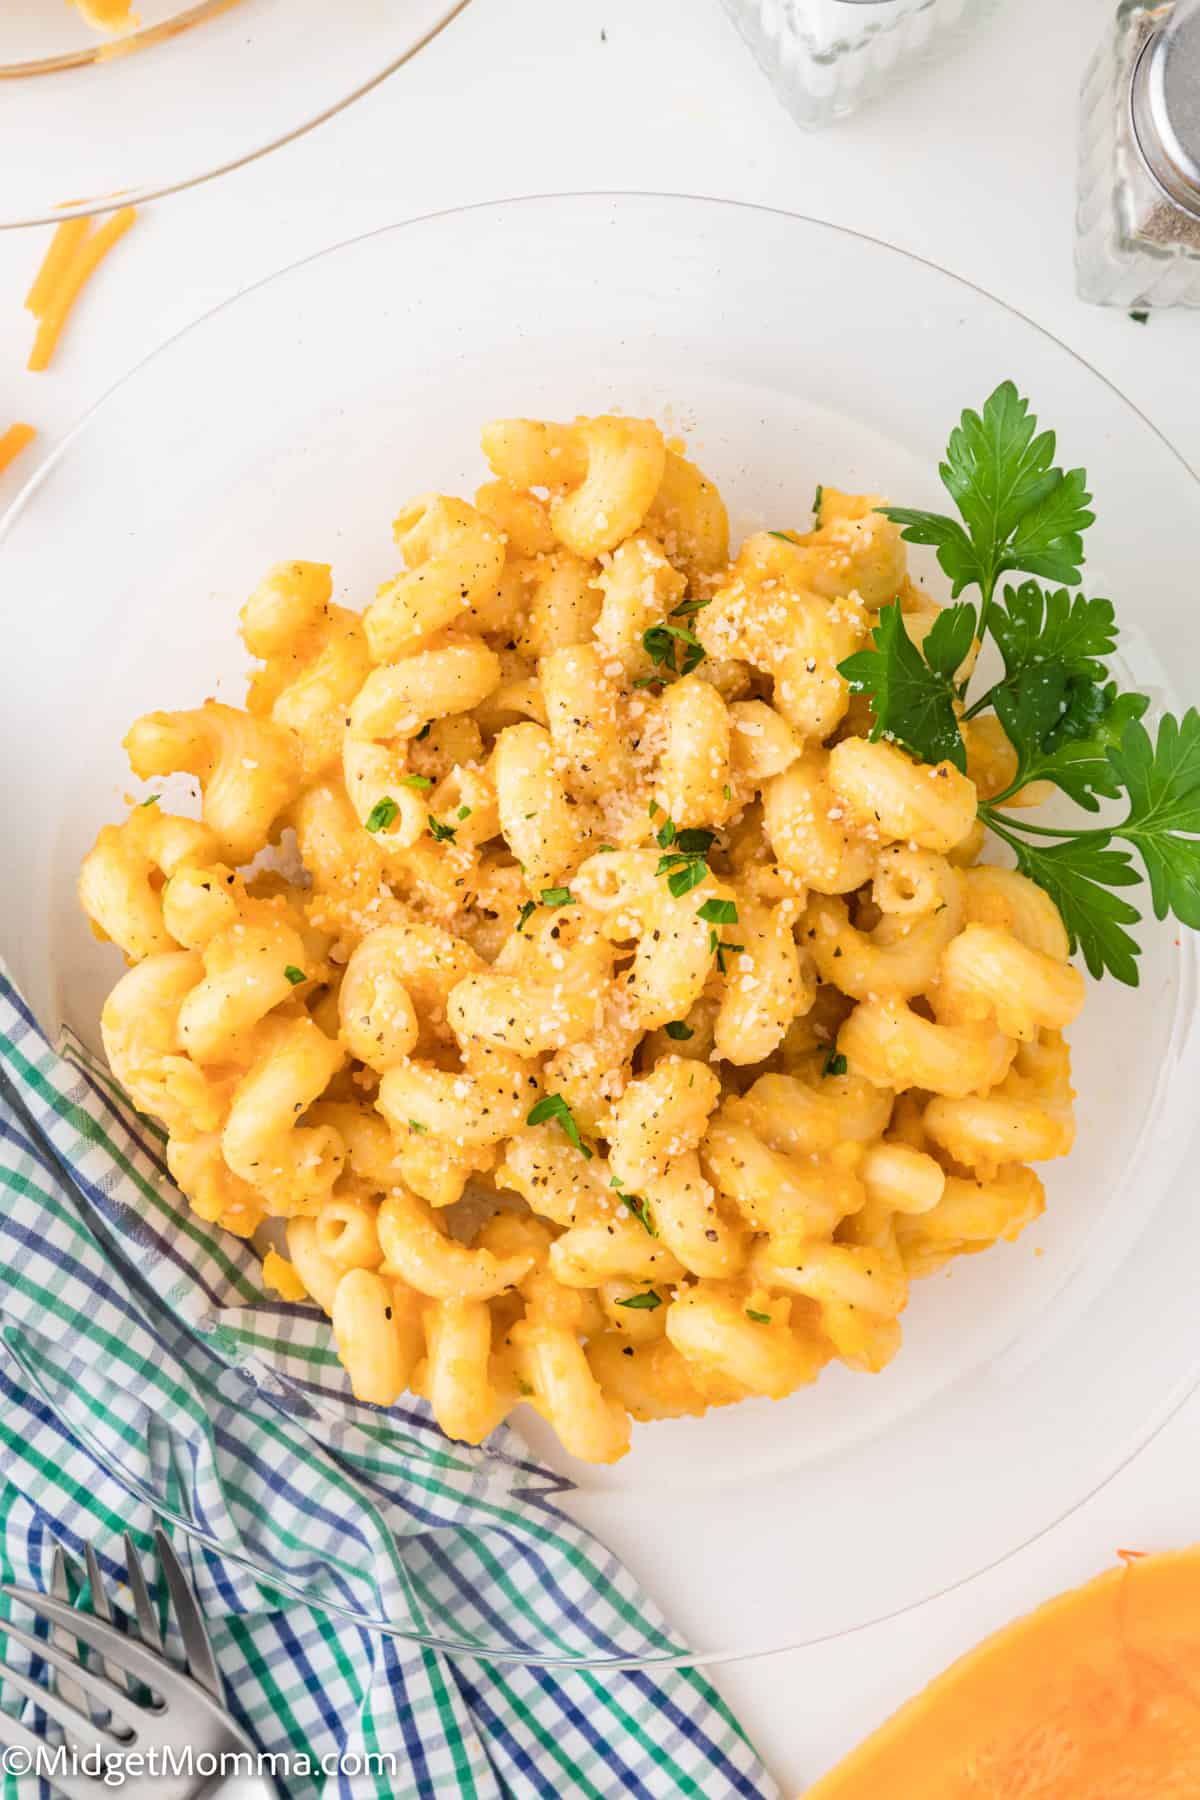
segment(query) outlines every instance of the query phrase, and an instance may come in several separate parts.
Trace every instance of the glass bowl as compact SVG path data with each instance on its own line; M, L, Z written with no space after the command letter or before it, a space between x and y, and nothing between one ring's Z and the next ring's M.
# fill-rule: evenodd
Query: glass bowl
M1087 465L1097 502L1088 585L1115 598L1126 626L1126 676L1168 704L1200 693L1200 652L1187 580L1200 521L1197 480L1146 420L1096 373L1026 319L936 267L830 225L746 206L680 197L586 195L528 199L433 216L349 242L273 277L200 321L130 373L34 475L0 528L0 584L11 602L0 731L7 766L23 772L7 793L11 879L0 900L4 942L18 981L48 1029L66 1019L91 1043L117 958L92 940L74 903L77 860L130 786L119 740L138 712L238 688L237 607L268 564L293 556L333 561L338 598L358 605L394 568L390 521L408 495L435 487L469 494L483 474L478 427L494 415L562 416L622 408L678 430L727 497L735 530L806 519L818 480L938 506L937 462L957 414L1011 376L1058 435L1062 462ZM636 1429L633 1453L611 1470L575 1465L535 1428L525 1432L535 1454L574 1482L560 1504L627 1562L701 1661L779 1650L838 1634L912 1606L983 1570L1065 1517L1143 1446L1196 1384L1200 1358L1194 1270L1200 1258L1200 1219L1184 1172L1194 1144L1200 1062L1194 941L1173 927L1148 926L1140 989L1095 984L1074 1033L1080 1140L1071 1158L1047 1166L1048 1212L1025 1236L914 1287L901 1355L877 1378L834 1367L804 1393ZM490 1643L448 1614L437 1641L484 1652Z
M420 49L467 4L465 0L212 0L135 0L138 28L121 37L98 33L65 0L16 0L0 9L0 227L52 222L152 198L227 171L305 132L366 92Z

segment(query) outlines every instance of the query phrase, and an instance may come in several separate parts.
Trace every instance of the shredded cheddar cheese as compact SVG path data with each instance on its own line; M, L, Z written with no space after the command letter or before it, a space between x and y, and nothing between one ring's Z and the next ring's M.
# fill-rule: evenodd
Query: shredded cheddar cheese
M132 225L137 215L134 207L125 207L112 214L103 224L91 232L85 220L69 220L57 227L49 248L26 299L26 307L40 321L27 367L38 373L48 367L63 328L80 293L105 256Z
M97 30L115 32L127 30L137 23L136 17L131 13L130 0L74 0L77 9L88 23Z
M291 1262L271 1248L263 1258L262 1273L264 1284L287 1301L300 1302L308 1300L308 1292L297 1270Z
M26 297L25 308L36 318L40 318L47 304L88 235L90 223L85 217L63 221L55 230L49 248Z
M0 435L0 474L4 471L29 444L36 436L35 428L28 424L19 422L12 425Z

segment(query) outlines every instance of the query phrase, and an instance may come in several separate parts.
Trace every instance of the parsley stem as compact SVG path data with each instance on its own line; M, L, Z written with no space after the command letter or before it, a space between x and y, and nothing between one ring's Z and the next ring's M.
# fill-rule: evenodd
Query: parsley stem
M967 708L963 715L963 722L969 721L985 708L992 704L996 693L1005 685L1002 681L991 686L984 694ZM963 698L961 692L959 697Z
M994 800L977 807L977 813L987 827L1015 848L1020 840L1013 833L1021 833L1056 839L1079 839L1083 838L1108 839L1120 828L1113 826L1094 826L1083 828L1053 827L1042 827L1026 821L1009 821L1007 827L999 824L993 815L993 810L998 802Z
M988 617L992 604L997 575L992 572L985 583L980 581L981 603L973 635L982 644L987 626ZM957 696L960 701L964 699L974 673L973 667L957 688ZM986 696L964 715L968 719L988 700Z

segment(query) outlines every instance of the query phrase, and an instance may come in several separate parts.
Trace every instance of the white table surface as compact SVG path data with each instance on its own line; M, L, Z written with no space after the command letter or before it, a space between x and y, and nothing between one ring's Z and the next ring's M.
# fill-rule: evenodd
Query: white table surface
M337 119L245 170L150 206L94 286L49 375L24 373L31 323L19 303L46 241L45 231L0 232L0 418L29 418L49 445L145 351L245 285L334 241L397 219L476 201L552 190L650 188L759 201L847 225L923 255L991 291L1058 335L1121 388L1194 464L1200 464L1200 413L1195 375L1200 316L1157 313L1145 327L1074 299L1071 268L1076 102L1081 72L1116 0L1011 0L967 52L863 114L823 134L802 134L780 108L716 0L477 0L423 55ZM1109 1564L1117 1546L1163 1548L1200 1538L1200 1401L1193 1401L1140 1457L1075 1516L996 1570L939 1601L841 1643L720 1668L715 1677L787 1793L797 1792L957 1654L1020 1611ZM1 505L19 484L15 469L0 484Z

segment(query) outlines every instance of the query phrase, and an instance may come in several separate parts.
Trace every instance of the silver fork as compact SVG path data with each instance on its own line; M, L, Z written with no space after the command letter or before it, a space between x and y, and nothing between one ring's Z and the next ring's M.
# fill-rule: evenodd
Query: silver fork
M70 1606L66 1560L56 1552L50 1596L6 1584L0 1591L50 1624L49 1640L0 1619L0 1638L9 1638L51 1666L54 1686L46 1687L0 1661L0 1677L64 1730L64 1746L56 1761L54 1748L18 1721L0 1712L0 1748L27 1752L30 1774L42 1773L68 1800L96 1800L113 1793L112 1783L91 1772L97 1751L113 1772L131 1752L144 1760L132 1763L119 1790L131 1800L260 1800L278 1800L277 1790L256 1768L257 1750L225 1710L221 1679L200 1609L184 1571L164 1533L155 1530L156 1549L186 1653L189 1673L184 1675L165 1660L161 1632L137 1552L128 1532L125 1537L126 1566L141 1641L115 1628L93 1547L86 1546L87 1571L95 1618ZM192 1772L162 1761L164 1752L186 1750L209 1771L224 1756L229 1771L224 1777ZM81 1643L96 1653L85 1666L78 1651ZM87 1771L78 1765L89 1752Z

